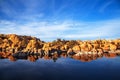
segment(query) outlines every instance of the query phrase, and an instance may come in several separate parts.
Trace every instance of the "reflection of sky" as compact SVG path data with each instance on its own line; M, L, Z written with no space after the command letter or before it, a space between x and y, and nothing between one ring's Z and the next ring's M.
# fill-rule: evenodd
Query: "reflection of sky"
M30 35L35 36L47 41L55 39L59 37L59 38L70 39L95 39L100 37L103 38L118 38L120 33L119 31L120 27L120 1L118 0L0 0L0 33L13 33L25 35Z
M78 60L76 60L69 58L60 58L55 62L54 62L51 60L38 59L36 62L31 62L27 60L18 60L14 62L12 62L8 60L4 59L5 60L0 60L0 75L2 75L1 79L9 80L18 79L24 80L28 79L33 80L40 79L44 80L49 79L56 80L71 80L78 79L78 77L83 79L87 79L89 80L93 79L104 80L108 79L111 80L115 79L117 77L118 80L120 69L120 58L118 57L110 59L111 58L106 58L102 57L104 58L99 59L89 62L82 62Z

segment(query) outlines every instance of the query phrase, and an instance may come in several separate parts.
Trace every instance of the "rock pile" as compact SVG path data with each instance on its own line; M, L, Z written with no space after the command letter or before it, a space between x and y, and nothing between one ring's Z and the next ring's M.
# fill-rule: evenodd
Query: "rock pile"
M0 34L0 58L9 58L13 60L14 60L11 56L15 57L19 56L21 58L27 58L31 60L31 61L35 61L34 58L37 59L36 55L40 57L45 56L45 58L50 58L46 56L50 56L52 55L55 59L55 55L61 55L61 53L64 53L68 55L76 56L87 55L91 55L95 54L100 55L104 53L115 53L120 54L120 39L110 40L100 40L102 39L94 40L88 40L84 41L78 40L64 40L58 39L51 42L46 42L42 41L39 39L35 37L27 36L18 35L14 34ZM34 55L33 57L30 55Z

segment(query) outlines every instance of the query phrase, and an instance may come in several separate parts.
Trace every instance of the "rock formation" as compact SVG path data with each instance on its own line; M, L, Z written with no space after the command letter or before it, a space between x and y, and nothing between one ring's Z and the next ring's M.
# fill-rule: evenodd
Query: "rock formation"
M78 59L81 58L82 60L83 55L87 55L89 56L93 55L97 55L99 56L104 54L102 53L115 53L119 55L120 55L120 39L110 40L104 40L106 39L100 40L90 40L86 41L76 40L64 40L58 39L51 42L46 42L42 41L39 39L35 37L21 35L11 34L0 34L0 58L8 58L13 61L17 59L16 58L15 56L19 57L19 56L24 58L24 57L29 59L30 61L34 61L39 57L43 57L43 55L45 59L49 58L50 59L54 58L56 61L56 52L58 57L59 56L62 54L62 57L63 56L71 55L72 57L74 54L74 58ZM52 56L54 57L49 57ZM61 53L65 53L63 54ZM88 59L87 57L86 59ZM77 57L78 56L80 57Z

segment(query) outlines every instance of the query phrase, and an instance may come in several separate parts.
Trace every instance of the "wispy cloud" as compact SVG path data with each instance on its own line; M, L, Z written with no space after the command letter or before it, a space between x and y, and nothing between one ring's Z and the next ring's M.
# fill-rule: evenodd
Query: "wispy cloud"
M1 12L2 12L8 17L13 16L14 14L14 17L17 13L10 4L6 1L1 1L0 4L0 8Z
M6 33L4 34L13 33L21 35L28 35L35 36L43 40L50 41L48 40L53 40L57 38L70 39L91 39L100 38L98 37L103 38L116 38L120 37L117 35L120 34L119 29L120 31L120 24L120 20L108 20L104 21L90 22L78 22L72 21L74 22L70 21L56 22L46 22L48 21L42 22L30 22L25 24L21 24L13 22L7 21L1 21L0 24L0 33Z
M101 8L99 10L101 13L104 12L107 7L112 4L113 1L110 0L110 1L101 6Z
M34 21L43 17L44 15L43 9L44 10L45 10L45 6L44 5L46 1L42 0L16 0L18 1L14 0L4 0L0 2L0 14L1 16L0 17L2 16L6 18L11 18L9 19L22 21L24 20L27 21ZM1 12L3 14L5 15L1 15Z

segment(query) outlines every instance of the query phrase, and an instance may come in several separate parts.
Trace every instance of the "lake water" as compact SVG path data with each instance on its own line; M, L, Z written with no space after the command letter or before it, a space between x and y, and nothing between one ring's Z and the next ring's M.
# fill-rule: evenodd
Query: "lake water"
M39 59L34 62L30 62L29 60L18 60L14 62L13 62L8 59L0 59L0 80L81 80L79 79L86 80L120 80L120 57L119 56L112 58L108 58L104 57L93 60L89 62L85 62L78 60L73 59L69 57L65 58L62 57L57 59L57 61L55 62L52 60L46 60L42 58Z

